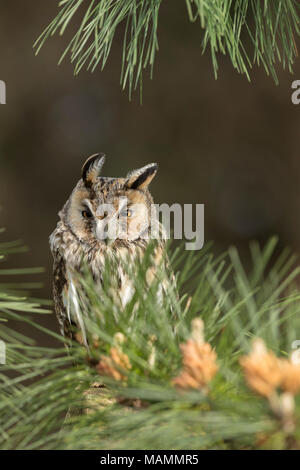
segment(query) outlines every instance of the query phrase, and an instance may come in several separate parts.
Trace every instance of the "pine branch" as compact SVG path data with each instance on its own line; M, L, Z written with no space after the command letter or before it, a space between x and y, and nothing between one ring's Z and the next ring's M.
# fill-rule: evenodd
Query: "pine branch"
M208 249L188 254L180 250L172 253L172 265L176 268L180 298L171 287L162 305L157 299L157 283L145 291L145 275L151 263L151 245L143 263L132 266L126 262L123 267L134 280L137 294L124 310L110 288L114 266L108 264L103 277L104 286L100 298L88 273L78 279L91 305L87 310L86 297L81 297L81 306L84 310L89 352L79 343L74 343L68 353L62 348L36 347L29 338L7 333L8 363L0 368L0 449L90 449L229 448L299 448L299 419L300 413L298 369L287 360L294 340L300 338L299 295L294 283L300 269L292 269L296 259L286 250L268 270L277 240L273 239L261 250L258 244L252 244L253 268L250 274L246 274L235 248L215 260ZM297 395L293 410L284 408L280 388L286 393L286 386ZM252 339L259 336L266 346L257 360L251 351ZM14 313L13 317L36 326L36 322L25 314ZM289 381L280 378L281 371L289 374ZM6 318L7 312L0 309L2 318ZM101 388L91 387L96 381Z
M162 0L89 0L89 6L84 10L83 0L64 0L59 3L59 12L43 32L34 44L37 54L50 36L58 33L62 36L77 13L79 21L79 27L63 53L60 63L68 53L77 75L83 68L93 71L99 66L103 69L106 64L110 54L116 31L122 27L123 45L121 83L123 89L128 86L130 95L139 87L142 94L143 70L149 66L152 77L155 58L158 47L158 26L159 12ZM278 62L291 71L297 52L295 37L299 35L299 2L295 0L185 0L188 16L191 22L199 21L203 34L203 50L210 49L215 76L217 78L218 66L218 53L228 54L233 66L238 72L246 75L249 80L253 64L262 64L267 74L271 74L277 83L276 66Z

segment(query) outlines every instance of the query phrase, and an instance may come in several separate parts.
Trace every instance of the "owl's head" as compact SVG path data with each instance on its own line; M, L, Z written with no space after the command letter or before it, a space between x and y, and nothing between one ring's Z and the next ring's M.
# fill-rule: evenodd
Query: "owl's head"
M81 178L74 189L69 199L60 213L60 217L76 237L82 241L89 242L110 243L121 239L129 241L146 238L149 231L149 227L153 217L153 210L151 220L151 208L153 201L148 188L157 171L157 164L152 163L131 172L124 178L101 177L101 171L106 157L102 153L89 157L83 165Z

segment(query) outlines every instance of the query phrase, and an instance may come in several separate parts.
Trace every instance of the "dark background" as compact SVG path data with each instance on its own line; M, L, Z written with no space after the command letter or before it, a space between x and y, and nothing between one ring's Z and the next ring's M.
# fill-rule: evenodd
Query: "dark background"
M142 107L137 93L129 103L127 90L123 93L119 84L121 65L121 34L117 36L108 64L102 73L99 69L93 74L84 71L77 77L73 77L73 68L67 58L59 68L56 64L71 34L51 39L36 58L31 45L57 12L57 1L37 2L2 2L0 20L0 78L7 84L7 104L0 106L0 181L1 225L8 228L4 240L20 238L31 248L29 254L11 256L6 266L45 266L46 272L41 277L45 287L37 295L51 298L51 260L47 238L57 223L57 214L80 176L80 169L85 157L100 151L108 154L104 174L108 176L122 176L132 169L154 161L159 163L159 172L151 187L156 203L205 203L205 239L214 240L217 251L236 243L245 259L250 239L257 239L263 243L271 234L279 234L281 247L288 245L296 251L300 249L299 196L300 171L299 146L300 107L291 103L291 82L300 77L300 60L295 61L294 76L278 67L279 87L261 68L253 67L251 84L234 70L228 57L219 57L219 79L215 81L209 52L201 54L201 25L189 23L184 1L174 3L169 0L162 2L159 24L159 49L154 70L154 80L149 80L149 69L145 75ZM53 314L45 322L56 330L56 322Z

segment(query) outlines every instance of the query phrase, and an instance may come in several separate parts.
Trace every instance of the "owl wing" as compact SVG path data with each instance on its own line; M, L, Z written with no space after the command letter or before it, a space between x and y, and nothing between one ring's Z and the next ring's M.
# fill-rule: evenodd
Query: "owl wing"
M85 303L84 294L80 285L78 285L78 275L73 271L69 269L64 257L60 251L60 246L55 233L50 238L50 245L54 260L53 269L53 294L55 310L59 325L60 332L63 336L71 339L75 339L83 344L87 345L86 334L82 313L82 309Z
M53 294L55 310L61 334L65 337L72 338L71 324L68 318L68 312L66 300L67 294L69 287L69 283L66 274L66 267L65 262L62 256L60 256L57 250L54 254L53 275Z
M62 222L59 222L56 228L50 236L49 239L50 248L53 256L53 295L55 311L59 325L60 332L64 337L71 338L73 337L72 332L72 323L68 317L68 302L67 302L69 287L69 280L68 278L66 262L63 255L66 245L65 235L68 233Z

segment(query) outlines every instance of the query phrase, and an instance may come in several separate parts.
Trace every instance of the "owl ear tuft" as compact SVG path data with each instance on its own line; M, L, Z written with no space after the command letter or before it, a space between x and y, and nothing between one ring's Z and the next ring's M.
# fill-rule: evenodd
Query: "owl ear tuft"
M101 153L99 154L95 154L89 157L85 162L82 168L82 178L84 182L86 187L91 187L93 183L95 183L96 179L99 175L103 165L105 161L105 154Z
M126 186L131 189L146 189L156 174L158 169L158 165L155 163L151 163L139 169L135 170L127 175L127 177Z

